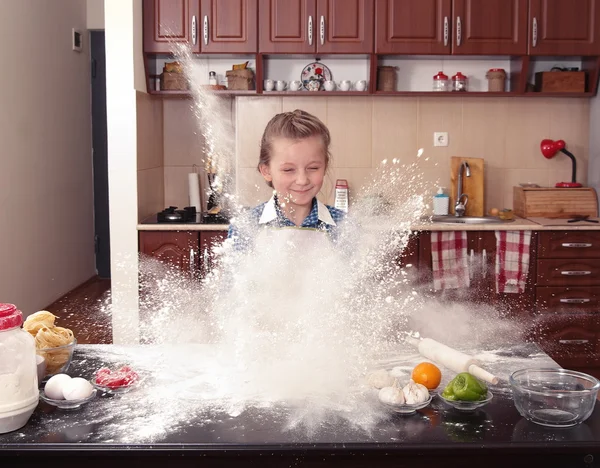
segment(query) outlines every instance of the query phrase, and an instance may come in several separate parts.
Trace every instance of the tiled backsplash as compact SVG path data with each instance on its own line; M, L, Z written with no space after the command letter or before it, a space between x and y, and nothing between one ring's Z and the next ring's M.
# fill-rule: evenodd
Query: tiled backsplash
M275 113L300 108L315 114L327 124L331 131L333 162L321 195L322 201L333 202L333 185L338 177L349 180L351 197L371 177L374 170L383 159L399 158L404 162L415 162L417 150L423 147L425 156L418 160L425 180L431 183L429 195L435 194L437 184L449 188L450 156L480 157L485 159L486 209L512 207L512 187L520 182L535 182L545 187L570 178L571 163L568 157L560 155L547 161L538 148L543 138L563 139L578 161L578 181L587 183L589 127L589 100L574 98L539 98L399 97L346 96L318 97L275 96L271 97L237 97L234 108L224 118L235 119L237 156L237 187L241 202L252 206L268 198L270 191L256 170L260 139L266 124ZM197 164L201 172L203 144L191 112L189 100L163 100L164 135L164 205L187 205L187 175ZM433 147L433 132L449 132L449 147ZM160 138L153 136L154 145Z

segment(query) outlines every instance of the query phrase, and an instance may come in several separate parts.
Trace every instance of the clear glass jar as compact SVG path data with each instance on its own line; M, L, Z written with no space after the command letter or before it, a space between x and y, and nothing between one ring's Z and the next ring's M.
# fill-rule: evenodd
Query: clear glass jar
M433 77L433 91L439 91L443 92L448 91L449 87L449 80L447 75L446 75L441 71Z
M216 73L217 72L211 71L209 73L209 85L217 85L218 83Z
M465 92L468 90L467 87L468 80L467 77L460 72L457 72L452 78L452 91L461 92Z
M38 403L39 398L35 342L32 336L21 328L23 321L22 313L12 304L0 304L0 434L16 430L25 425Z

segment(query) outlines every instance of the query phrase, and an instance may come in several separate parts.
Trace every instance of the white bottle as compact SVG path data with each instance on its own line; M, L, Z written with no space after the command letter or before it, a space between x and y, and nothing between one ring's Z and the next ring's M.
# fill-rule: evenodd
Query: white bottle
M335 198L334 207L348 213L349 199L349 192L347 180L343 179L337 179L335 187Z
M433 215L439 215L444 216L449 214L449 197L444 193L443 188L440 187L437 193L433 198Z

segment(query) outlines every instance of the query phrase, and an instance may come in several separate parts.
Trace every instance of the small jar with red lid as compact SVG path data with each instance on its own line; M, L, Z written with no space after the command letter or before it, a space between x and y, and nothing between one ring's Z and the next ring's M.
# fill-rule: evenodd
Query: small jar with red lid
M6 304L0 303L0 434L16 430L25 425L38 403L39 399L35 342L32 336L21 328L23 321L23 314L12 304Z
M437 91L444 92L449 90L449 80L447 75L446 75L441 71L433 77L433 91Z
M467 90L467 85L468 81L467 77L460 72L457 72L452 78L452 91L461 92L466 92Z

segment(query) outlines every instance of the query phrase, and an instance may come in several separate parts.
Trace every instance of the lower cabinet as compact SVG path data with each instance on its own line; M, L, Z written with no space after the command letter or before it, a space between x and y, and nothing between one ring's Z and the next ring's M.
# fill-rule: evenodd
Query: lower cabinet
M198 278L206 275L212 267L212 247L216 244L221 242L227 237L227 231L139 231L139 251L143 254L150 256L191 275Z

